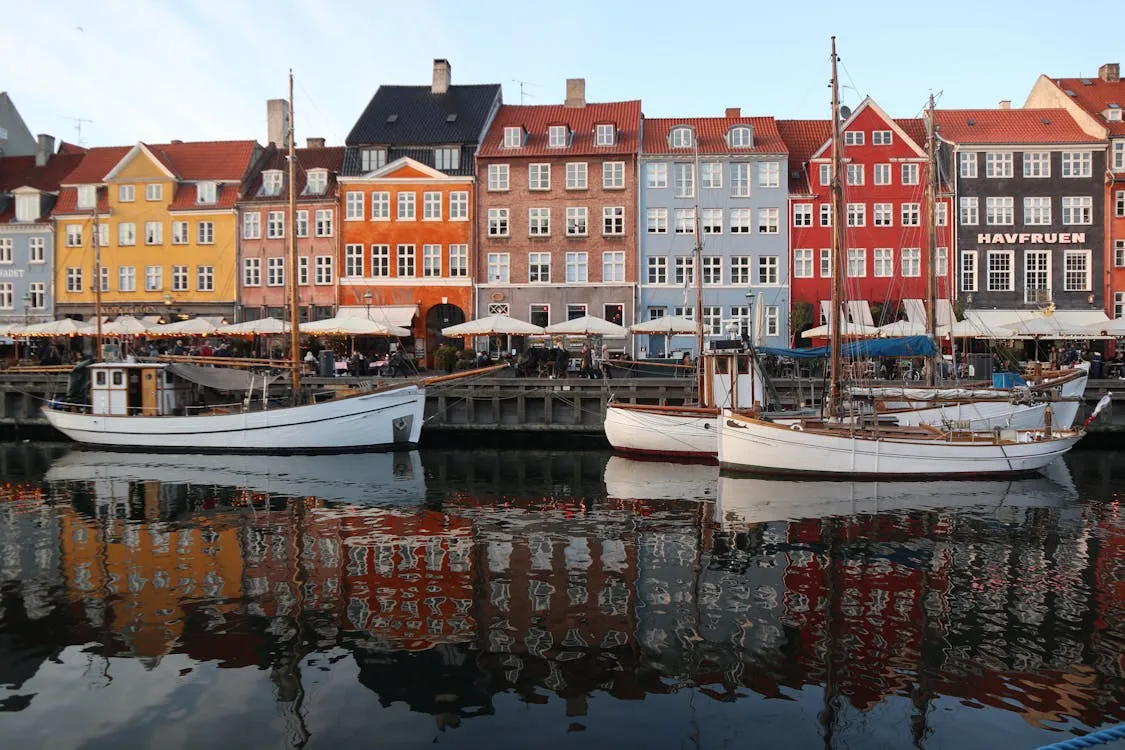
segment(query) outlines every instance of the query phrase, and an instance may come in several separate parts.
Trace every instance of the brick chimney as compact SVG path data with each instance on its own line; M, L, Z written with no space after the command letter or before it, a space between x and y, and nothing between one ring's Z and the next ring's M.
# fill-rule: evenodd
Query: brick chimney
M566 81L566 96L564 106L575 108L582 108L586 106L585 93L585 78L573 78Z
M741 111L740 107L729 107L725 109L725 117L730 118L736 118L741 117Z
M451 82L451 66L448 60L444 59L434 59L433 63L432 94L447 94Z
M267 101L267 122L268 142L282 149L288 149L289 121L288 101L284 99L272 99Z
M1002 110L1011 110L1011 100L1000 100L998 104L998 108Z
M1106 82L1118 82L1120 79L1120 67L1119 63L1109 63L1099 66L1099 78Z
M55 139L53 136L45 134L39 134L37 137L37 151L35 157L35 163L37 167L45 167L54 151Z
M306 139L307 148L312 149L321 148L325 148L326 143L326 139L322 137L310 137Z

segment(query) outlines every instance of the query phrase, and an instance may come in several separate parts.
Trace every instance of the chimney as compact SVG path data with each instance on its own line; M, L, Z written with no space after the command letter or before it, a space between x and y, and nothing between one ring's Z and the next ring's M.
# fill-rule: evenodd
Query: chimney
M564 106L575 108L582 108L586 106L585 95L585 78L574 78L566 80L566 96Z
M45 134L39 134L37 137L37 151L35 157L35 163L37 167L42 167L46 165L54 151L55 140L53 136Z
M308 149L325 148L326 143L326 139L322 137L310 137L306 139Z
M1011 100L1000 100L998 104L998 108L1002 110L1011 110Z
M267 103L267 122L268 142L282 149L287 149L289 145L288 139L289 129L289 113L287 99L269 99Z
M730 118L736 118L741 117L741 111L740 107L729 107L725 109L725 117Z
M451 66L448 60L444 59L434 59L433 63L432 94L447 94L451 82Z
M170 142L172 144L182 144L184 140L180 139L171 139Z
M1119 63L1109 63L1099 66L1099 78L1106 82L1118 82L1120 79L1120 67Z

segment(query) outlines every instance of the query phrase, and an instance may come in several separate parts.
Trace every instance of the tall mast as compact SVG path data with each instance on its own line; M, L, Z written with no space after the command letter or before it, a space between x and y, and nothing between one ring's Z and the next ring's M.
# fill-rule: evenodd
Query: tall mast
M831 238L831 307L829 315L830 333L830 350L829 392L826 415L833 417L838 415L841 398L840 382L842 373L840 307L841 309L843 275L841 265L841 250L843 217L842 206L841 157L840 111L835 36L831 36L831 85L832 151L831 192L832 225Z
M696 192L696 201L694 221L695 246L693 256L693 280L695 285L696 297L695 306L696 312L697 370L702 363L702 356L704 349L704 327L702 310L703 300L702 271L702 240L699 197L701 184L699 147L698 142L698 131L693 131L692 136L694 147L694 165L693 186ZM701 390L700 397L703 395Z
M926 202L928 237L928 256L926 266L926 308L927 312L926 323L926 332L932 343L936 344L936 258L937 248L936 203L939 186L939 177L937 168L934 105L934 98L931 92L929 99L927 122L927 167L930 175L927 181ZM926 379L927 386L934 386L936 379L937 356L934 354L929 356Z
M297 272L298 260L296 229L296 201L293 105L293 76L291 68L289 74L289 117L288 140L288 180L289 214L288 218L289 256L289 270L290 348L291 386L294 403L298 398L300 383L300 364L298 316Z
M95 323L96 329L95 342L96 348L94 357L95 361L100 361L103 355L102 308L102 297L101 280L102 276L100 246L100 230L99 219L96 206L97 202L96 187L95 190L95 206L93 214L92 244L94 251L94 279L95 301Z

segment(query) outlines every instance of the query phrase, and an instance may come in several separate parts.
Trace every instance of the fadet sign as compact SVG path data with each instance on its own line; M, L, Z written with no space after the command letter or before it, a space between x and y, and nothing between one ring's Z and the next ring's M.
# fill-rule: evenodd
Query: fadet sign
M1000 234L978 233L977 240L978 244L1084 244L1086 240L1086 232L1077 232L1075 233L1020 233Z

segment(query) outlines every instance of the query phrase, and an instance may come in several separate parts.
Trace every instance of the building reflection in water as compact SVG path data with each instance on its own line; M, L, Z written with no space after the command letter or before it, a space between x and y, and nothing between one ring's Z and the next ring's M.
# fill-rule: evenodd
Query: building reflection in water
M33 474L4 485L0 512L0 705L16 711L35 702L19 690L54 652L71 645L93 644L101 657L130 657L152 666L173 653L227 667L266 667L285 712L289 744L307 741L302 664L311 656L345 648L358 667L358 680L388 706L401 701L447 728L496 709L496 695L510 692L531 705L562 698L568 717L585 716L592 693L630 700L688 689L725 703L749 694L789 698L810 686L823 687L819 729L831 735L893 697L910 701L912 721L896 744L926 740L938 698L1018 713L1032 727L1125 721L1125 520L1095 470L1089 487L1076 487L1067 473L1016 482L927 485L777 482L721 476L714 467L634 462L597 452L437 451L304 460L272 459L242 466L183 458L74 453L58 456L42 482Z

